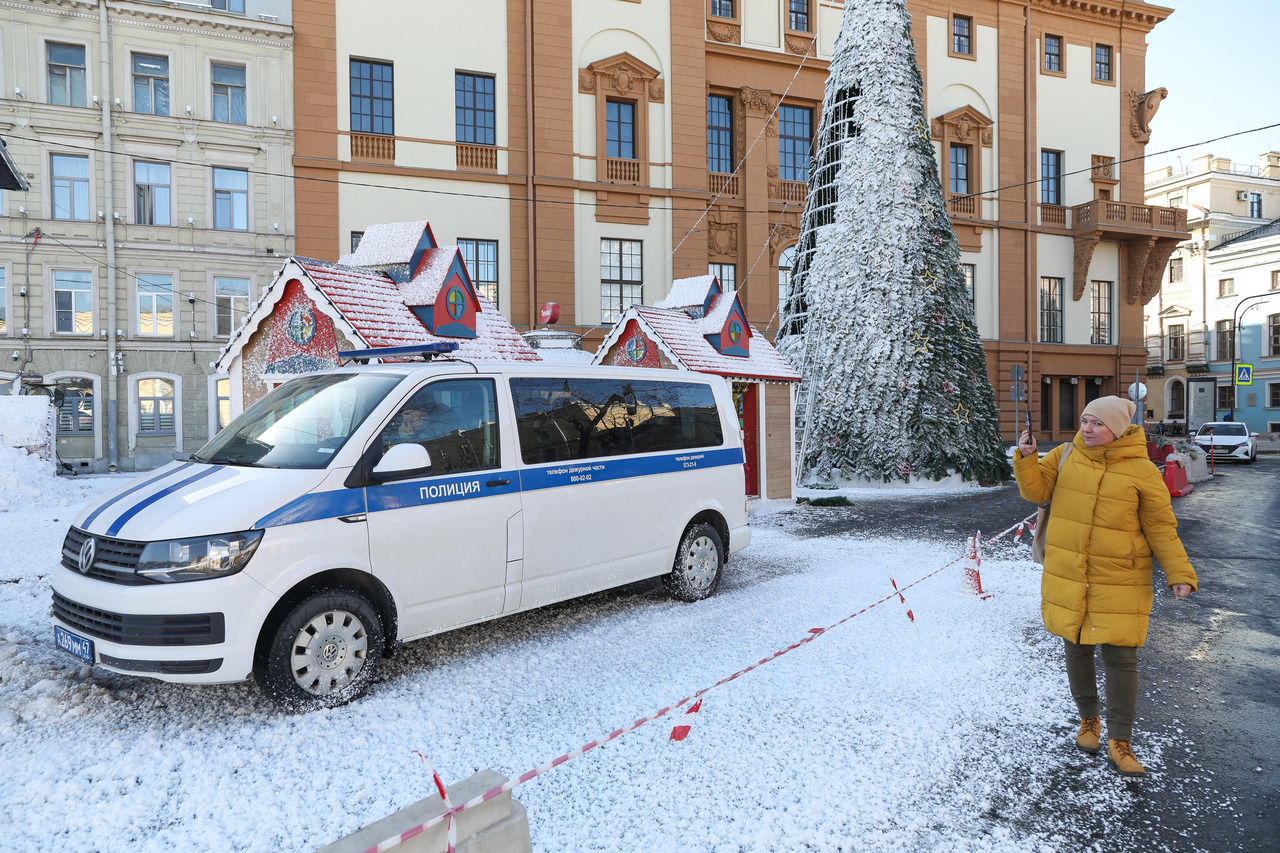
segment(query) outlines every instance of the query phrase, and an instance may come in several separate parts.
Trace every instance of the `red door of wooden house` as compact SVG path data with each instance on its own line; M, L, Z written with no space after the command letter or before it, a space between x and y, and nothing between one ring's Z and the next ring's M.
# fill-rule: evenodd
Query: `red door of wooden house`
M754 383L733 383L733 395L740 427L743 431L744 461L746 493L751 496L760 495L758 473L759 424L758 419L758 385Z

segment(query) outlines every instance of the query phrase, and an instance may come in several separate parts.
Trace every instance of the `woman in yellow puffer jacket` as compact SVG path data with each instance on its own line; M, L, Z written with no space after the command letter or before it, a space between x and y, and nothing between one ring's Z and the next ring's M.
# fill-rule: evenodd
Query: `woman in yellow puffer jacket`
M1176 600L1195 591L1197 579L1178 536L1170 495L1158 469L1148 460L1144 429L1130 423L1136 404L1115 396L1096 399L1086 406L1075 438L1038 459L1035 438L1024 430L1015 453L1014 471L1022 498L1039 503L1053 499L1045 534L1045 554L1042 584L1042 613L1046 629L1064 639L1068 680L1082 720L1076 744L1089 753L1099 752L1101 729L1094 657L1100 645L1106 673L1108 760L1123 775L1140 776L1146 772L1129 747L1138 693L1137 647L1144 646L1153 599L1152 556L1158 558Z

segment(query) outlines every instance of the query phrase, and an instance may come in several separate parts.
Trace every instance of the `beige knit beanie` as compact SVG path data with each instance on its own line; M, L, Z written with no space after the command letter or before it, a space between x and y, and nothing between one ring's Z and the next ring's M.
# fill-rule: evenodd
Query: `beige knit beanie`
M1136 404L1130 400L1115 396L1108 396L1095 399L1087 404L1082 414L1092 416L1103 422L1112 433L1118 438L1126 431L1136 410Z

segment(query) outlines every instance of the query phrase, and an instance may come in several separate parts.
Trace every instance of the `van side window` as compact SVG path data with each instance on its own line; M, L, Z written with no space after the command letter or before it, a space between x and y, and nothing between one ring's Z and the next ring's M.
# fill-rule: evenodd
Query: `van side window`
M711 387L698 383L572 378L512 378L510 382L515 409L522 459L527 464L718 446L723 443L720 417Z
M398 443L419 443L431 454L431 475L450 474L500 467L495 385L491 379L461 379L434 382L418 390L384 428L378 439L383 452Z

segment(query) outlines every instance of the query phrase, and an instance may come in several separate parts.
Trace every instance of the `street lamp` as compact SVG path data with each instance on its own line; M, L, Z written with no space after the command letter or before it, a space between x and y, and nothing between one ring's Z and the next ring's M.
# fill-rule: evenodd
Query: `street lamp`
M1241 338L1239 332L1239 319L1244 314L1240 311L1240 307L1251 300L1263 299L1275 296L1275 291L1261 294L1255 294L1241 298L1236 304L1233 310L1232 323L1232 349L1231 384L1232 392L1231 407L1229 411L1228 420L1235 420L1235 410L1237 403L1237 351Z

